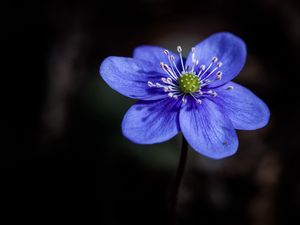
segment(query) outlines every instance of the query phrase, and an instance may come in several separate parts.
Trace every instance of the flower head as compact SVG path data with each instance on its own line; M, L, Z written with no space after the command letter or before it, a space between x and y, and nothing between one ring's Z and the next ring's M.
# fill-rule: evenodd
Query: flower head
M241 70L245 63L246 57L246 47L244 42L236 36L230 33L217 33L212 35L192 48L186 59L182 55L182 48L178 45L177 54L163 48L152 46L141 46L136 48L132 58L118 57L107 57L100 66L100 73L102 77L110 87L124 95L139 100L128 111L124 117L122 124L122 130L124 135L133 142L141 144L150 144L162 142L170 139L181 131L189 144L198 152L206 156L217 159L229 156L236 152L238 145L238 141L235 129L246 130L253 130L265 126L269 120L269 110L265 103L247 89L231 81Z

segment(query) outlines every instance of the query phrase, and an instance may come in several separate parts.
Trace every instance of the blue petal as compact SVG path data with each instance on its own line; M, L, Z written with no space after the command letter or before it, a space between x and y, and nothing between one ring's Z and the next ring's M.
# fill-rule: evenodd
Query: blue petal
M161 77L165 77L166 75L160 73L155 70L152 65L142 60L135 59L123 57L107 57L102 63L100 67L100 74L109 86L116 91L128 97L136 99L148 100L152 100L161 99L166 97L166 93L160 88L150 88L147 84L148 80L154 83L160 82Z
M268 123L270 115L270 112L266 104L254 94L249 90L234 82L230 82L227 84L222 86L215 89L218 95L214 100L220 105L222 105L223 110L226 114L232 121L233 125L236 129L245 130L253 130L264 127ZM234 88L231 90L227 90L228 86L232 86Z
M202 104L198 104L193 100L189 101L181 110L179 115L180 127L184 136L190 145L192 147L198 152L206 156L214 159L218 159L222 158L227 157L234 154L237 150L238 145L238 141L236 133L234 129L230 120L224 115L219 107L213 102L207 99L203 99Z
M173 99L167 98L162 100L156 101L139 101L129 109L125 115L122 123L122 127L123 135L133 142L140 144L151 144L156 143L163 142L170 139L176 135L179 131L179 125L178 121L180 105L180 101L177 101Z
M164 54L164 50L166 49L160 47L154 46L148 46L146 45L135 48L133 55L133 58L138 59L144 60L152 64L160 71L161 71L160 62L162 62L171 66L169 62L168 57ZM180 63L180 59L178 55L173 52L168 50L170 55L173 55L175 58L175 63L178 67ZM181 70L181 66L177 68Z
M236 76L237 76L245 64L247 51L245 43L238 37L230 33L224 32L214 34L209 37L195 46L195 58L199 61L199 65L203 64L207 67L211 61L214 56L218 58L223 64L220 69L223 74L222 79L217 81L212 82L209 86L214 87L219 86L231 80ZM192 53L191 51L186 61L186 65L192 65Z

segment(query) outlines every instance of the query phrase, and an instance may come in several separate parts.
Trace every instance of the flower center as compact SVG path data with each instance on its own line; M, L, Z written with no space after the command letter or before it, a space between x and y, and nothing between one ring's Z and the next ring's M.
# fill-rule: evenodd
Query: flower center
M167 93L170 98L179 99L185 104L187 101L187 96L193 98L197 103L201 104L203 99L207 97L215 97L218 95L216 91L209 87L209 84L222 79L222 73L219 68L222 66L222 62L220 62L216 56L212 57L211 61L207 64L200 65L195 53L196 49L194 47L191 49L192 55L192 62L188 65L184 66L184 62L182 54L182 49L178 45L177 50L179 54L179 60L176 60L175 56L169 53L169 51L165 49L164 52L167 58L169 63L161 62L160 61L160 65L163 70L169 77L161 76L161 82L156 82L148 81L147 84L150 88L161 88ZM234 87L228 85L227 90L232 90Z
M179 88L183 93L193 93L199 90L200 85L198 76L194 75L196 74L189 73L185 73L187 74L183 74L178 80Z

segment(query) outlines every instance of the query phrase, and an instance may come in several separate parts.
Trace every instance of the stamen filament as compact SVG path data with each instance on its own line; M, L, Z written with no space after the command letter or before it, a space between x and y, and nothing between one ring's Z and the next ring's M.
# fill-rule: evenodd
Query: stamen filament
M179 77L181 73L178 68L176 64L175 63L175 58L172 54L171 58L172 56L171 60L174 67L178 73Z
M185 68L183 63L182 50L181 46L177 46L177 50L180 56L180 59L182 67L183 72L186 73Z
M180 63L176 63L174 55L170 54L166 48L164 51L164 53L168 59L168 63L161 62L160 65L162 69L166 72L168 76L159 78L162 83L157 82L155 83L148 81L147 84L150 88L162 88L164 92L166 92L168 96L172 98L177 99L182 96L181 100L182 104L186 104L188 99L194 99L199 105L204 100L201 98L210 96L215 97L218 95L213 88L204 88L209 84L218 80L222 80L222 72L217 70L222 66L222 62L218 62L218 58L214 56L211 60L210 64L206 67L204 64L198 67L199 63L198 59L196 57L195 50L194 46L191 50L192 52L192 61L190 65L184 65L181 46L177 46L177 50L179 54L180 59ZM232 90L234 86L227 86L225 90ZM213 75L214 75L214 79L208 79ZM194 69L198 68L198 74ZM182 70L179 69L181 63ZM188 97L190 94L191 98Z

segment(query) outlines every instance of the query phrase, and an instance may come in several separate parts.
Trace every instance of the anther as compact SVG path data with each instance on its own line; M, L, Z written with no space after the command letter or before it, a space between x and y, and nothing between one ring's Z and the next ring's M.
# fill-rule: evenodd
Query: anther
M218 58L214 56L212 59L212 62L215 63L218 61Z
M222 72L220 71L219 70L216 74L216 80L221 80L222 78Z
M198 99L195 101L199 104L203 103L202 102L202 100Z
M168 56L169 54L169 52L166 48L164 51L164 54Z
M172 83L172 79L168 77L167 80L166 78L167 83L171 84Z
M185 73L186 72L185 69L183 61L182 53L182 49L181 46L177 46L177 51L179 52L180 60L182 68L182 72Z
M191 49L192 53L195 53L195 47L192 47Z
M201 65L199 68L199 71L197 75L198 76L202 75L201 74L205 69L205 65Z
M219 62L217 65L218 69L219 68L224 64L221 62Z
M159 83L156 83L155 86L160 88L163 87L165 87Z
M171 92L167 94L169 95L168 96L171 98L175 95Z
M177 50L180 54L182 51L182 50L181 46L177 46Z
M171 61L175 61L175 57L172 55L169 56Z
M147 82L147 83L149 87L155 87L155 85L150 81Z

